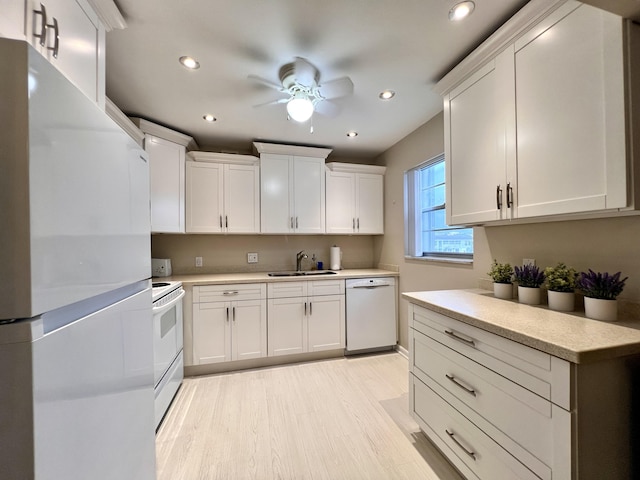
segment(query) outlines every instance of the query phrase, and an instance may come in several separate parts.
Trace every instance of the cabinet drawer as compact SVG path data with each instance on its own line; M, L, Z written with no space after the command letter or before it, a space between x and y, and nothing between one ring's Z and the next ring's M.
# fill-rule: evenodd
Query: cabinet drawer
M469 479L526 479L535 480L540 478L527 468L510 454L441 398L426 385L414 376L410 376L411 397L413 416L427 435L443 452L452 463Z
M215 285L197 286L193 287L193 303L210 302L240 300L253 300L266 298L266 284L262 283L254 284L235 284Z
M411 347L414 353L413 358L413 373L450 404L542 478L547 478L551 469L557 470L560 463L570 458L571 414L532 392L424 335L412 329Z
M563 360L522 344L510 340L416 305L411 305L410 311L409 326L419 332L486 367L565 409L570 411L570 363Z
M302 281L292 282L286 281L288 282L279 282L269 283L267 286L268 299L277 298L289 298L307 296L307 281Z
M307 287L309 296L334 295L345 295L345 280L315 280L313 281L308 281L308 285Z

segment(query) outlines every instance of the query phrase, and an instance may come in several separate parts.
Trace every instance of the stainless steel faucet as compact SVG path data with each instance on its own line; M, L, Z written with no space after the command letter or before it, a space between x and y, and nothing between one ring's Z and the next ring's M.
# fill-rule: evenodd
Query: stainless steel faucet
M304 250L301 251L296 254L296 271L298 271L298 272L302 270L301 264L302 260L308 258L307 254L304 253Z

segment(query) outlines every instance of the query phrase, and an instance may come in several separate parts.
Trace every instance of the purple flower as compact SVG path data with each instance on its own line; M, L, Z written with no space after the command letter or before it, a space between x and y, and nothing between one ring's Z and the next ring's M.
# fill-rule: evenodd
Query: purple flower
M581 272L576 285L583 292L586 297L613 300L622 292L628 277L620 280L621 272L611 275L605 271L605 273L595 272L589 269L588 273Z
M520 267L517 266L513 268L515 272L514 275L515 279L519 286L528 287L540 287L544 281L545 277L544 273L536 266L527 264Z

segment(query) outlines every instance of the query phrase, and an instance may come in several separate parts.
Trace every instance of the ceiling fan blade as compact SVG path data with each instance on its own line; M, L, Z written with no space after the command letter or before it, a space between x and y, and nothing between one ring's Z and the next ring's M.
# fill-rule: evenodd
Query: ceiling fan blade
M336 104L327 100L324 100L317 103L314 108L314 111L328 117L332 118L337 116L340 112L341 108Z
M323 98L330 99L342 97L353 94L354 86L349 77L342 77L337 79L327 82L318 87L318 91Z
M299 84L308 87L314 86L318 82L319 78L318 71L314 66L305 59L300 57L295 57L294 66L294 73L296 81Z
M256 81L262 84L272 88L281 92L286 93L286 91L283 87L283 86L269 80L263 78L256 75L251 74L247 76L251 80Z
M282 98L284 99L280 99L255 105L252 107L257 108L270 105L281 104L286 103L291 99L289 98Z

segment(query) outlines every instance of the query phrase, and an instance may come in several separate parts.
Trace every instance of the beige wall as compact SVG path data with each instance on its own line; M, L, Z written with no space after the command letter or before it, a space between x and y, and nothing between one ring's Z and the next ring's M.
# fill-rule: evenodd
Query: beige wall
M343 268L370 268L374 266L373 251L373 236L331 236L285 235L163 235L152 235L152 258L171 258L173 274L215 273L288 270L295 269L295 256L297 251L304 250L310 258L302 263L305 270L310 268L312 254L316 253L317 259L324 262L324 268L329 268L329 248L334 245L340 246L343 253ZM257 252L259 256L259 264L247 264L247 252ZM195 256L203 256L203 267L195 268Z
M417 261L404 258L404 247L403 172L441 153L443 149L443 117L442 112L376 159L377 163L388 166L385 181L385 236L374 239L374 262L398 265L400 274L400 292L476 287L490 285L487 275L492 259L517 265L521 264L523 258L534 258L538 266L545 267L562 261L579 270L591 269L613 273L620 271L630 277L620 298L632 302L640 302L640 217L635 216L618 218L564 221L474 228L474 261L472 265L461 266L443 263ZM407 302L401 299L399 311L399 343L406 348L408 343Z

